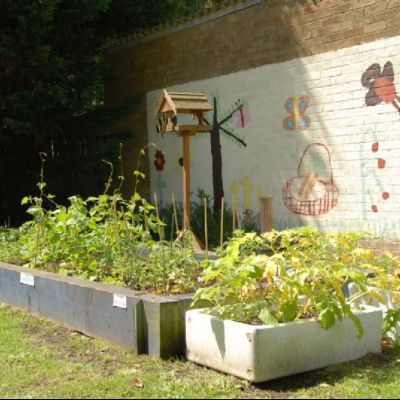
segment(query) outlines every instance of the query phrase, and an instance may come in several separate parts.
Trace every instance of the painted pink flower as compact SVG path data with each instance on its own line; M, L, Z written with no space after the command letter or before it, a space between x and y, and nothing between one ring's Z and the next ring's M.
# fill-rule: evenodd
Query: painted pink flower
M233 115L233 117L235 121L235 127L238 128L244 128L245 125L249 123L251 119L250 117L249 108L246 106L241 106Z

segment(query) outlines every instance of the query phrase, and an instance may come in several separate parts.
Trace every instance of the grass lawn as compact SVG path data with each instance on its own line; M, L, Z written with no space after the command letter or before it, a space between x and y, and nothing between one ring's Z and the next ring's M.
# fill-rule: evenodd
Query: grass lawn
M372 355L355 362L330 367L322 370L281 379L259 385L252 385L238 379L204 368L183 360L172 360L164 361L149 356L137 355L123 348L111 345L103 341L93 339L67 329L61 325L41 318L37 318L23 311L0 304L0 398L400 398L400 351L385 345L383 355Z

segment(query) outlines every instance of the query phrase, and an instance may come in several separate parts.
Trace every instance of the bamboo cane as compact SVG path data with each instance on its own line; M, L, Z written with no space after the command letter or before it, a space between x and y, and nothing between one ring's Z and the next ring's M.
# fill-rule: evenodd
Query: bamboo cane
M160 241L162 252L162 258L163 278L163 289L164 293L167 293L166 277L165 258L164 244L163 235L159 213L158 203L157 194L158 193L154 192L155 205L158 222L159 231Z
M178 220L176 207L175 196L173 192L172 194L172 198L173 210L175 222L176 231L178 232L179 230Z
M235 231L236 227L236 219L235 215L236 211L236 200L234 196L232 196L232 234Z
M157 194L158 193L154 192L154 196L155 204L156 214L158 221L159 233L161 242L163 239L163 238L160 220L159 210L158 205L158 201Z
M205 248L206 258L208 261L208 234L207 215L207 199L205 196L203 200L204 202L204 221L205 239Z
M143 197L142 202L143 206L144 220L144 226L146 234L148 233L148 227L147 212L146 201Z

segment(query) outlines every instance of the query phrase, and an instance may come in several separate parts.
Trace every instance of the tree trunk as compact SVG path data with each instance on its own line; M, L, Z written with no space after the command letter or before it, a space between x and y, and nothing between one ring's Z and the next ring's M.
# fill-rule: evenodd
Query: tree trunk
M218 120L218 114L216 98L214 96L214 106L213 125L213 129L210 136L211 147L212 163L213 190L213 210L214 214L218 213L221 208L221 200L224 196L223 182L222 173L222 158L221 147L220 134Z

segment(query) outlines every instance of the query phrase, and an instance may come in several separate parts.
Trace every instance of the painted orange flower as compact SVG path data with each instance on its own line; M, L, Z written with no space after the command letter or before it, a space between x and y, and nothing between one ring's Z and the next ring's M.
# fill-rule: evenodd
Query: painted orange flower
M394 84L394 77L393 66L391 62L387 61L384 66L382 71L380 66L377 62L373 64L363 73L361 81L363 86L369 89L365 97L365 102L367 106L374 106L380 104L381 102L390 103L400 112L400 107L398 103L400 98L397 94L396 88Z

